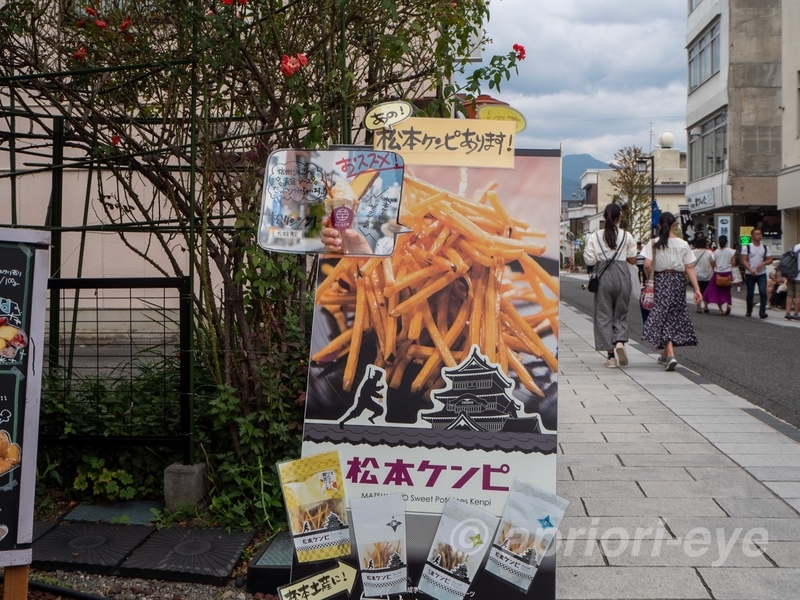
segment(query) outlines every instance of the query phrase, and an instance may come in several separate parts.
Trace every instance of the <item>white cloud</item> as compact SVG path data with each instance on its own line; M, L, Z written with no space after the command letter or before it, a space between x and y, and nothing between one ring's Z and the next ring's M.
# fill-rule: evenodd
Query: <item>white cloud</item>
M675 134L677 147L685 148L686 59L685 44L686 0L490 0L491 18L485 29L494 42L483 53L487 59L495 54L506 54L516 42L526 47L527 59L519 63L519 75L504 83L499 94L494 90L488 93L511 104L525 115L529 127L518 139L519 147L556 147L563 142L565 154L586 152L604 161L611 160L615 151L623 146L638 145L647 150L651 148L650 131L652 123L654 145L661 132L668 130Z

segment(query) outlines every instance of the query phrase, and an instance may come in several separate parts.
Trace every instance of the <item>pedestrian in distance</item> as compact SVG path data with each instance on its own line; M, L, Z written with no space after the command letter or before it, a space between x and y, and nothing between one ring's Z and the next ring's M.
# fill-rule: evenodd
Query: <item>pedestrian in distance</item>
M693 265L701 292L704 295L714 271L713 266L711 261L713 254L708 248L708 239L705 237L700 237L695 240L695 247L693 251L695 258ZM702 303L696 303L696 313L704 312L708 314L709 310L708 305L703 299Z
M746 289L746 316L751 317L754 304L754 291L757 284L760 298L760 306L759 317L763 319L767 318L767 281L766 266L772 263L773 259L769 247L761 243L763 232L757 228L752 230L750 243L742 246L741 259L746 272L744 278Z
M654 287L654 305L643 327L642 338L651 343L662 353L657 362L667 371L674 371L678 363L674 355L674 347L693 346L698 343L687 307L686 298L686 277L694 289L694 304L700 304L702 296L694 268L695 257L688 243L676 236L677 221L672 213L664 212L659 217L658 236L644 249L646 272L653 275Z
M787 290L785 320L800 320L800 244L796 244L792 249L797 255L798 274L794 277L785 277ZM795 314L790 314L793 309Z
M594 328L595 348L599 351L607 351L606 367L628 366L628 356L624 345L628 340L627 316L632 288L632 280L628 265L636 264L636 245L632 236L620 228L621 216L621 206L613 203L606 206L604 213L604 226L602 230L597 230L588 237L584 254L585 263L594 267L598 278L598 286L594 300Z
M639 281L641 285L645 285L647 280L644 268L645 257L642 253L643 247L641 241L637 241L636 244L637 253L636 256L636 264L638 271Z
M711 261L714 271L703 296L706 305L717 304L719 308L718 314L722 316L731 314L732 296L731 292L733 281L733 274L734 270L738 272L738 267L735 266L736 260L736 252L728 246L728 239L726 235L720 235L718 239L719 248L712 253Z

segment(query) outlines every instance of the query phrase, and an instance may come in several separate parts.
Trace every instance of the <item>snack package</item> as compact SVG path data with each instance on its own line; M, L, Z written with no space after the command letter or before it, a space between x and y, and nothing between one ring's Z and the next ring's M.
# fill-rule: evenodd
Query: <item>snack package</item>
M418 589L438 600L461 600L465 597L490 545L491 540L498 525L499 519L484 510L452 498L447 501L427 560L423 569Z
M337 450L277 464L297 556L300 563L318 561L350 555L351 549L342 473Z
M407 567L405 505L401 493L350 500L350 505L363 586L364 596L374 597L407 592Z
M569 501L530 483L516 479L510 493L500 526L491 548L485 570L518 589L527 592L564 516Z

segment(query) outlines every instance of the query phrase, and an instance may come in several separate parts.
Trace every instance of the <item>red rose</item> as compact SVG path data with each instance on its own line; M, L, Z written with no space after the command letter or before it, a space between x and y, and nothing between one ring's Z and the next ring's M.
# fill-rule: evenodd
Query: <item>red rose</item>
M233 0L222 0L222 3L229 6L233 4Z
M121 24L119 30L122 32L126 31L127 29L131 24L132 23L132 19L130 15L127 15Z
M97 20L96 19L95 24L99 29L103 29L107 27L107 23L101 20Z
M296 58L300 65L301 66L306 66L308 62L306 55L302 53L298 53Z
M82 19L77 21L76 20L75 26L78 28L84 28L86 24L86 20Z
M114 146L116 146L120 143L121 139L121 135L115 134L111 136L111 141Z
M514 44L512 48L516 54L517 59L520 60L524 60L526 56L526 52L524 46L523 46L519 44Z
M84 10L86 10L86 13L92 16L97 16L97 11L94 9L90 7L88 7Z
M81 61L85 60L87 56L87 52L86 49L81 47L75 52L71 55L72 60Z
M280 65L280 69L282 73L285 77L290 77L301 68L301 64L297 57L291 57L287 55L284 55L281 60Z
M247 1L248 0L238 0L239 4L244 5L246 5Z

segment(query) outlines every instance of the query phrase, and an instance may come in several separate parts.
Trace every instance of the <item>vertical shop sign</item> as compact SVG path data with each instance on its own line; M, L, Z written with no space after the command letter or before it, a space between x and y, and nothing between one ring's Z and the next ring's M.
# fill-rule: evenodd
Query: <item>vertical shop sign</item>
M348 500L400 493L405 500L409 588L403 599L423 598L418 585L446 504L455 499L500 518L517 477L555 494L556 478L559 190L561 158L559 150L516 151L512 167L429 166L429 160L403 154L406 166L399 221L411 231L397 236L393 254L388 257L322 257L317 286L303 448L303 457L335 450L339 452ZM503 587L503 598L555 598L555 559L550 555L542 561L530 591L521 591L480 570L470 581L470 594L481 599ZM296 564L293 580L309 574L315 567ZM493 531L479 539L491 541Z
M16 229L0 229L0 566L30 564L31 550L39 410L42 365L48 261L49 233Z

